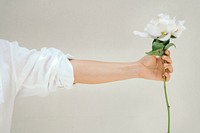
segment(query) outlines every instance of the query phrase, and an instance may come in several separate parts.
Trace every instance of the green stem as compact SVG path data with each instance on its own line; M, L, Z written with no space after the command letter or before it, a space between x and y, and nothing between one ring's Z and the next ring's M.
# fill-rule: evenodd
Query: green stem
M164 91L166 102L168 114L168 132L166 133L170 133L170 106L168 100L167 92L166 85L166 78L167 77L163 76L164 87ZM162 59L163 65L165 63L164 59L163 61ZM165 72L165 67L163 73L164 75Z

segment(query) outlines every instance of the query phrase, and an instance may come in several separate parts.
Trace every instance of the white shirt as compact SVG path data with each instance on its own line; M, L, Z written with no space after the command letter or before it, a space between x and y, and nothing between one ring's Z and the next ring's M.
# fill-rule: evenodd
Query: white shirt
M20 46L18 42L16 41L11 42L7 40L0 39L0 133L10 133L11 123L12 125L12 116L14 104L14 101L17 96L48 96L49 92L55 91L59 88L70 89L72 88L74 82L74 78L73 67L69 60L75 58L69 54L65 54L61 51L57 49L53 48L49 48L43 47L39 52L35 49L30 50L24 47Z

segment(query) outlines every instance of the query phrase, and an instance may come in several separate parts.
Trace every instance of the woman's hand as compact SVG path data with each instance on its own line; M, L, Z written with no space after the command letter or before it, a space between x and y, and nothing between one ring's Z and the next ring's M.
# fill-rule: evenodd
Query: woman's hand
M170 79L170 73L172 73L173 72L172 61L170 57L170 52L171 51L167 50L165 51L165 55L162 56L162 59L161 58L156 58L155 56L151 56L147 55L143 57L143 58L138 61L141 65L142 68L140 69L142 70L141 73L141 78L153 80L163 80L163 70L165 67L166 71L164 74L164 77L165 75L167 81L171 80ZM162 64L162 60L163 58L165 61L164 65Z

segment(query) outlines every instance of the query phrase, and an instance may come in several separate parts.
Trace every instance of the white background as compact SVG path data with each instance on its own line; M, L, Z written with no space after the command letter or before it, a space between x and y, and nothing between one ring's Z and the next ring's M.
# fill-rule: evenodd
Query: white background
M155 17L160 13L166 13L172 16L176 16L180 20L185 20L187 29L178 40L172 40L176 44L177 48L170 48L172 55L174 70L171 79L167 84L170 106L171 104L171 133L199 133L200 127L200 91L199 87L200 79L199 75L200 61L199 57L200 41L199 33L200 15L200 0L156 0L152 1L148 0L49 0L0 0L0 38L12 41L18 41L20 45L30 49L34 48L39 49L43 47L54 47L72 55L79 59L91 59L104 61L119 62L136 61L143 57L145 52L151 50L151 39L143 38L133 35L133 30L142 30L151 19ZM165 102L162 82L139 79L131 79L115 82L95 85L79 84L75 85L73 89L65 91L61 90L50 94L50 96L43 98L36 96L16 99L12 127L12 133L167 133L167 112Z

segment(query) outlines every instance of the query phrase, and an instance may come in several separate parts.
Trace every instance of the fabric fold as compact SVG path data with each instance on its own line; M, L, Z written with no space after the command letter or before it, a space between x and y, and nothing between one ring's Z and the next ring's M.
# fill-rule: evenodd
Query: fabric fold
M3 90L3 83L1 75L1 72L0 74L0 104L4 103L4 99Z
M21 67L24 67L16 72L19 73L19 81L18 79L19 91L18 96L32 96L36 95L41 97L48 96L50 92L55 92L58 88L71 89L73 85L74 80L74 76L73 67L70 61L69 60L74 58L73 56L69 54L65 54L61 51L59 49L53 48L49 48L43 47L40 51L36 51L24 50L27 52L23 52L26 54L24 60L27 60L21 63L25 64ZM20 64L21 61L16 61L18 62L14 64ZM24 49L21 46L20 49Z

